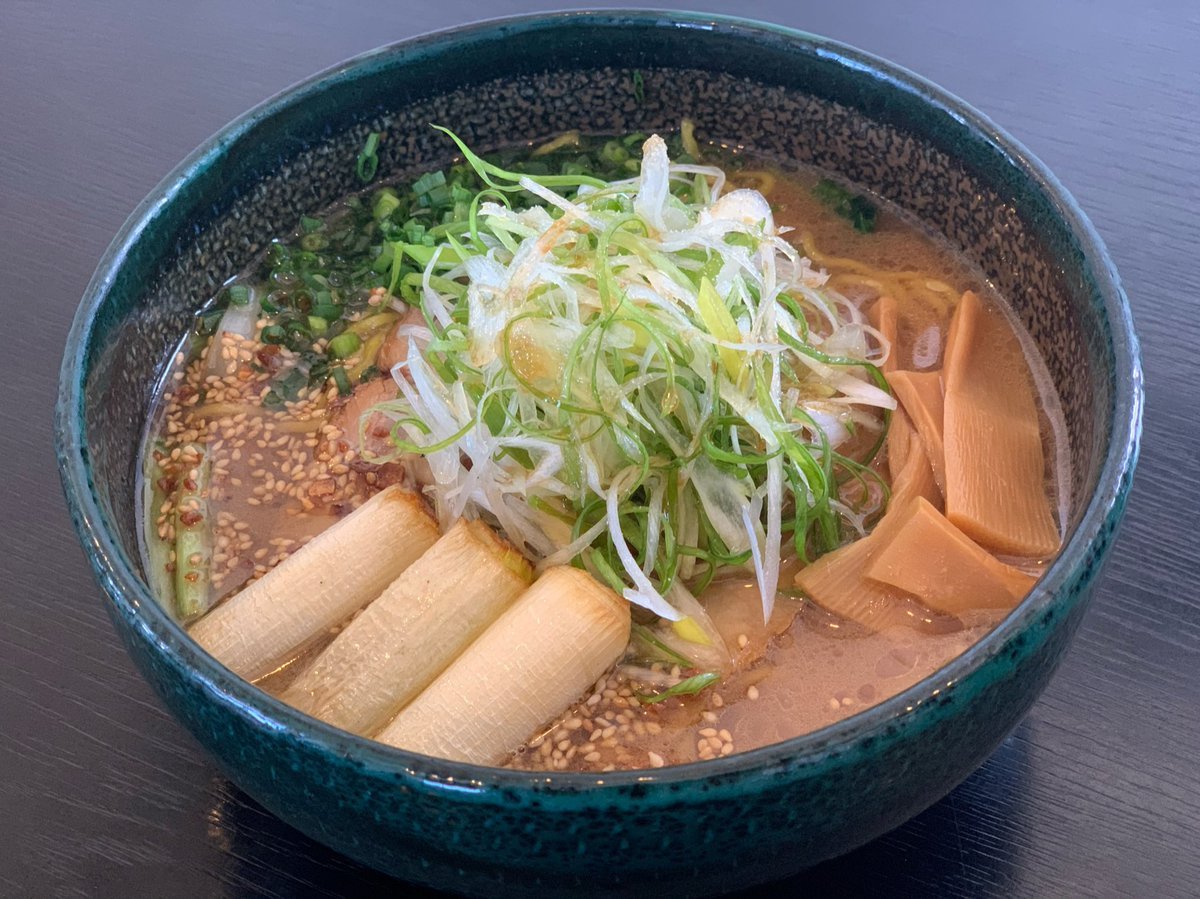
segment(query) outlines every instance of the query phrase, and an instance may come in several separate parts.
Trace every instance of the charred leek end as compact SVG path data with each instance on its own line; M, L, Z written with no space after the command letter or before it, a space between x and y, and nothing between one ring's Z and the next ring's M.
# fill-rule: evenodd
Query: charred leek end
M497 765L538 727L547 724L579 698L624 652L631 630L629 605L582 570L566 567L551 568L376 737L379 741L427 755L478 764Z
M438 539L438 528L420 499L398 487L388 487L229 600L195 623L189 631L197 642L231 670L250 681L274 671L314 639L340 623L377 596Z
M481 522L460 520L359 615L290 687L283 698L298 709L347 730L370 735L381 728L438 675L528 587L533 575L530 564L512 547Z

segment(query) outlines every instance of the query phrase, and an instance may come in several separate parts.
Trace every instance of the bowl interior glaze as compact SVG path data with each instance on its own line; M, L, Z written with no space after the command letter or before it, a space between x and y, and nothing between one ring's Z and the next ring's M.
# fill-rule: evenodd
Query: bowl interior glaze
M820 764L866 734L881 738L853 751L880 758L905 715L915 723L938 684L965 705L1037 648L1049 658L999 720L941 779L904 792L908 803L841 831L769 874L847 849L933 802L985 756L1033 699L1070 634L1122 507L1135 459L1141 404L1140 368L1127 305L1103 246L1067 193L1026 150L969 107L910 73L844 46L798 32L712 16L656 13L572 13L474 25L375 51L303 83L246 114L194 153L144 201L112 244L85 296L66 350L58 409L59 449L67 498L118 628L150 679L206 745L252 721L240 739L282 740L302 759L337 757L356 771L443 801L456 782L523 807L541 799L577 811L644 798L647 790L687 791L701 806L710 790L749 797L775 774ZM444 164L453 147L427 123L445 124L478 149L543 138L571 128L608 134L673 128L684 115L694 119L699 135L837 172L909 210L964 251L1012 302L1047 364L1063 404L1072 460L1068 539L1062 554L1028 600L988 638L929 680L857 717L808 737L719 761L644 774L540 776L453 765L389 750L314 723L231 676L200 652L148 594L138 560L135 509L137 452L154 386L194 310L301 216L359 188L353 159L370 131L383 130L380 178ZM308 813L288 814L318 791L281 791L247 770L257 756L214 749L223 767L255 796L314 835L364 858L373 838L330 836ZM436 882L424 869L470 889L490 881L461 876L461 857L449 852L450 862L423 868L393 858L381 866L405 876ZM459 816L445 826L470 826L471 815L449 802ZM390 801L381 818L414 811ZM298 777L322 777L298 760ZM761 880L744 872L724 885ZM1036 621L1044 631L1026 639Z

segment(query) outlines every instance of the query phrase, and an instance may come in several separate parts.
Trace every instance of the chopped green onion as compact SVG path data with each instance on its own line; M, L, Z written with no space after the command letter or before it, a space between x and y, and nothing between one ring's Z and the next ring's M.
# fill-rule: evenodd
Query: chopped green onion
M643 704L654 704L665 700L669 698L696 694L719 681L721 675L716 672L706 672L688 678L661 692L654 694L637 694L638 701Z
M263 342L269 344L282 344L287 335L285 330L282 326L276 325L269 325L262 330L260 337Z
M362 346L362 342L358 335L352 332L345 332L330 340L328 347L328 354L334 359L344 359L350 357Z
M694 124L689 118L683 118L681 125L681 141L684 152L697 161L700 159L701 154L699 145L694 135Z
M636 69L632 72L632 84L634 96L638 105L642 105L645 99L644 84L644 79L641 71Z
M828 179L821 179L813 189L814 195L841 217L847 219L858 232L869 233L874 231L877 211L875 205L864 197L855 194L841 185Z
M293 319L288 321L284 324L284 328L287 333L291 335L301 335L306 336L311 333L309 324L306 317L305 319Z
M402 201L393 188L387 187L377 192L372 209L372 217L378 222L390 217L394 211L402 205Z
M381 275L389 271L393 263L393 245L390 241L386 241L379 246L377 254L371 263L371 270Z
M338 366L332 369L331 376L338 390L339 395L346 396L350 394L352 390L349 378L344 367Z
M231 305L240 306L245 306L249 303L250 297L250 293L249 289L246 285L236 284L228 288L229 301Z
M412 184L412 191L415 195L420 196L428 193L434 189L445 185L446 182L444 173L439 170L425 173Z
M310 312L311 315L325 319L327 323L341 317L341 307L331 303L317 303L312 305Z
M419 245L423 243L426 235L426 229L424 225L411 219L403 225L403 232L407 238L407 242L412 245Z
M686 668L693 667L694 663L691 659L674 649L657 637L651 629L639 623L631 625L634 638L644 644L654 653L666 660Z
M308 376L298 369L293 368L283 377L275 382L273 389L283 400L291 401L298 398L300 390L308 386Z
M372 181L377 171L379 162L377 150L381 136L381 132L370 132L363 148L358 155L356 161L356 172L359 179L364 183Z
M315 335L323 334L328 328L328 321L325 317L313 315L309 315L307 321L310 331Z
M619 593L625 589L625 584L612 565L599 552L591 551L588 555L589 561L599 574L602 579L615 591Z
M302 356L302 362L308 366L308 386L312 388L322 387L329 376L331 364L327 357L319 355L311 351L307 351Z
M605 161L616 164L621 164L630 158L629 152L619 141L613 140L607 141L601 150L601 156Z
M197 332L202 336L208 337L214 334L224 314L224 310L219 308L212 308L200 313L197 317Z

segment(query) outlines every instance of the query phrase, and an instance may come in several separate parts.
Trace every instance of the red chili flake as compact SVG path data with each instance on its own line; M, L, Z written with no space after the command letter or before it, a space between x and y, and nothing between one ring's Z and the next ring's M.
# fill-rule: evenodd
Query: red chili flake
M197 485L194 479L189 477L185 479L183 483L186 490L193 492L197 489Z
M179 519L181 524L190 527L200 523L203 519L203 515L196 511L192 510L188 510L180 513Z
M161 477L156 483L160 490L166 494L171 494L176 490L177 483L174 477Z
M268 344L259 349L254 356L262 366L269 371L275 371L279 366L283 360L280 358L281 348L277 345Z

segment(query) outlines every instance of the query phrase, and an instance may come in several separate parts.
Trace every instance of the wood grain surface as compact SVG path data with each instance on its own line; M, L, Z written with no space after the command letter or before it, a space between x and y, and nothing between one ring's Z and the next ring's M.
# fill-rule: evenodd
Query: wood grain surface
M401 887L309 841L255 805L227 782L154 698L119 645L64 510L52 449L51 416L57 369L70 319L99 255L137 201L194 146L245 108L310 73L382 43L477 18L486 11L476 3L197 0L193 2L0 0L0 371L5 387L0 405L0 838L0 896L283 896L405 892ZM986 765L944 801L889 836L761 895L1200 896L1200 395L1196 351L1200 336L1200 11L1191 0L996 3L744 0L736 4L693 1L687 5L777 21L844 40L919 71L988 113L1047 163L1082 203L1110 247L1131 297L1145 354L1149 399L1142 459L1124 530L1088 618L1060 673L1029 716ZM545 0L496 0L485 14L512 14L541 7Z

